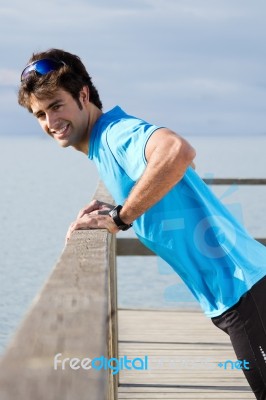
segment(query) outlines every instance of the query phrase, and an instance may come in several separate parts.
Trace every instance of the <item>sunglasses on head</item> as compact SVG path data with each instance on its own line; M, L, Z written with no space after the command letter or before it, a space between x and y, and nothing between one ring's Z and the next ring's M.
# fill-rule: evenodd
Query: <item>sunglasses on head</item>
M25 80L30 73L34 71L36 73L40 75L44 75L52 71L58 70L61 67L66 64L65 62L60 60L58 61L53 59L45 58L46 59L42 59L34 61L27 65L24 69L21 74L21 82Z

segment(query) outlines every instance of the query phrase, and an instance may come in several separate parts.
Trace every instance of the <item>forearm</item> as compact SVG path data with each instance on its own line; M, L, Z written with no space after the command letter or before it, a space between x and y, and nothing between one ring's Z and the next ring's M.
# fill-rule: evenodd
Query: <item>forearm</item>
M126 201L120 213L120 217L125 224L130 224L155 204L180 181L189 165L194 166L193 160L195 156L195 150L182 138L165 128L161 128L156 131L147 142L145 150L145 155L148 163L143 175L133 188ZM68 240L74 230L81 229L106 229L112 233L117 233L119 229L113 219L109 216L109 212L113 209L113 205L97 200L93 200L80 211L76 219L70 226L68 230L66 240Z
M155 204L177 184L181 180L192 161L195 156L195 150L186 143L185 149L181 146L170 153L168 147L166 152L165 149L161 148L154 152L142 176L133 188L124 204L120 214L121 219L126 223L131 223Z

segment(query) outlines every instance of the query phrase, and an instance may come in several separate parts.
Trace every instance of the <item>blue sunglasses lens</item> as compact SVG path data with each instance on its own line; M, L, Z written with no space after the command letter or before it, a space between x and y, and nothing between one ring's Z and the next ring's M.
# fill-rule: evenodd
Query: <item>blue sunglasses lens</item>
M21 81L25 80L28 75L33 71L40 75L44 75L52 71L58 70L61 66L66 64L62 61L58 61L51 59L42 59L33 62L26 66L21 75Z

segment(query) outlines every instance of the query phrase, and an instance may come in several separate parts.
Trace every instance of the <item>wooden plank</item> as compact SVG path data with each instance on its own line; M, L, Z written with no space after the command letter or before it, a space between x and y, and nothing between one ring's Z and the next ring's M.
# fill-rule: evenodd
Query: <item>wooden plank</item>
M139 342L182 343L224 343L229 344L228 336L214 326L210 319L206 317L201 311L183 311L141 310L119 310L118 312L119 342L128 341Z
M116 239L117 245L117 256L155 256L155 253L153 252L142 244L138 239L134 238L118 238Z
M135 399L133 400L143 399L147 400L148 399L152 400L161 399L168 400L177 399L181 399L183 400L188 399L192 400L203 399L221 400L222 399L233 400L237 399L246 400L244 399L252 400L255 398L253 394L249 392L242 391L236 391L230 390L229 392L223 391L206 390L202 390L199 388L194 390L189 388L188 391L181 389L179 391L171 392L166 392L164 388L162 392L158 392L158 389L153 388L153 391L146 392L143 388L138 389L138 392L124 391L119 391L118 400Z
M118 330L117 307L117 280L116 257L116 237L107 233L110 243L108 247L109 251L108 292L108 310L109 328L107 333L108 335L108 358L118 358ZM99 181L93 198L102 201L109 203L114 205L115 203L112 197L106 188L103 182ZM108 381L109 385L108 390L108 400L116 400L118 395L117 391L118 385L118 375L113 375L109 368L108 373Z
M128 359L148 357L149 370L129 370L123 369L119 374L118 399L202 399L253 399L254 397L247 383L242 371L232 367L230 363L224 364L222 368L217 364L224 363L228 360L237 361L228 336L214 326L210 320L204 316L202 312L150 310L118 310L119 339L119 358L127 355Z
M135 399L133 400L143 399L147 400L148 399L152 400L161 399L168 400L177 399L181 399L183 400L188 399L195 400L200 399L219 400L223 399L232 400L238 399L245 400L245 399L252 400L256 399L252 393L240 391L239 392L235 391L228 392L214 391L216 392L210 391L201 391L199 389L194 392L184 392L183 390L179 392L170 393L158 392L132 392L134 393L128 392L119 392L118 400Z
M59 362L58 370L54 368L54 359L57 354L62 354L58 359L71 358L80 358L109 357L116 356L117 346L116 295L114 297L116 280L115 273L115 242L111 234L104 230L82 230L74 232L71 237L52 273L35 299L23 322L14 336L0 362L0 400L71 400L76 399L85 400L113 399L118 397L114 394L118 379L105 370L99 371L95 370L73 369L67 364L64 370ZM102 198L101 187L96 195Z
M116 240L114 235L107 235L111 241L109 248L110 250L109 262L108 287L108 309L109 321L108 344L108 358L118 358L118 329L117 306L117 280L116 257ZM109 395L108 400L116 400L118 395L117 391L118 385L118 375L113 375L109 368Z
M265 246L266 246L266 238L257 238L254 240L256 240Z
M241 185L265 185L266 183L266 179L264 178L203 178L203 180L206 184L211 185L234 185L232 184Z
M156 256L156 254L146 247L136 238L118 238L116 239L117 245L117 256ZM256 238L257 241L264 245L266 245L266 238Z

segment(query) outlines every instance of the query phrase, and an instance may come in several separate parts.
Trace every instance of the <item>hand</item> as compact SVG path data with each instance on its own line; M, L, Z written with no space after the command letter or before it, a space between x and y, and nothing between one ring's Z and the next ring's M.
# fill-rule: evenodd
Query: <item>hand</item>
M77 220L78 219L84 216L82 215L94 213L95 214L108 214L114 207L114 205L100 201L95 199L94 201L93 199L90 203L80 210L77 216Z
M113 209L114 205L103 202L97 200L93 200L93 201L83 208L78 214L77 218L70 226L67 233L66 238L66 244L74 230L83 229L107 229L111 233L117 233L119 230L113 220L109 215L109 211Z

